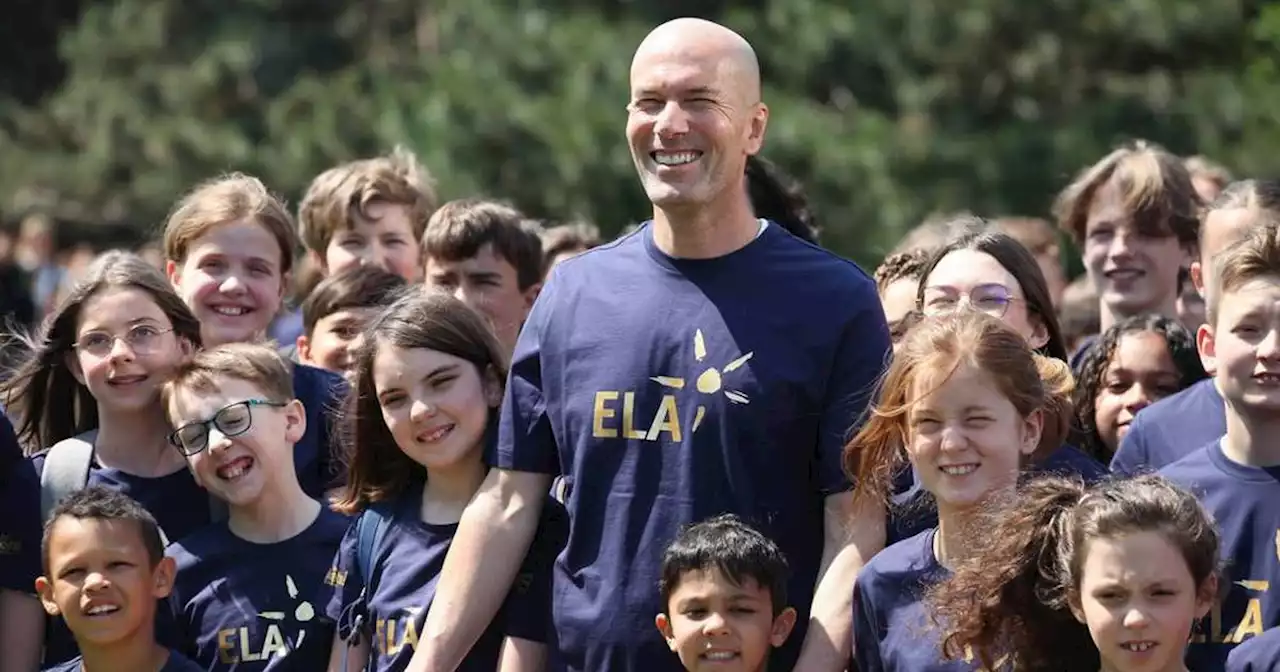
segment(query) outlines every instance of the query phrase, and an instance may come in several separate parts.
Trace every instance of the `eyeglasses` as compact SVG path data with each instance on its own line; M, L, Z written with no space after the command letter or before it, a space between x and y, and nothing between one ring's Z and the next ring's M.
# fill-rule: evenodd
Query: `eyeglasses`
M1003 318L1010 304L1023 299L1013 296L1012 290L1002 285L994 283L976 286L966 294L947 287L926 287L922 303L922 312L927 316L943 316L951 314L967 306L972 309L997 318Z
M144 355L154 352L159 344L160 336L175 330L171 329L162 329L146 324L133 326L123 336L119 336L105 332L92 332L82 335L74 345L76 350L89 354L95 357L104 357L110 354L114 348L117 340L123 340L135 354Z
M285 407L287 403L256 399L250 399L231 404L217 411L209 420L187 424L178 428L168 436L169 442L185 455L190 456L200 453L207 448L210 432L210 426L216 427L222 435L229 438L244 434L252 427L252 415L251 408L256 406Z

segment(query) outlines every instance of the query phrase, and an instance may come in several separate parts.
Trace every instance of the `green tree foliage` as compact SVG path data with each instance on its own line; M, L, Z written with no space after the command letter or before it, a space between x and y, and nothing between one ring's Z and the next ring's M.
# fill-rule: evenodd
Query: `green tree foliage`
M336 0L257 0L235 3L183 0L111 0L88 5L57 44L68 75L55 92L37 101L0 100L0 211L11 214L35 208L83 219L154 228L179 194L201 179L232 169L256 173L295 201L313 175L336 162L381 152L400 142L414 148L437 176L445 197L479 194L510 199L532 214L549 218L588 217L611 232L648 213L623 137L629 56L648 29L683 12L720 20L743 33L759 50L772 116L764 153L804 183L820 215L827 245L864 263L874 263L902 232L932 212L966 209L985 214L1045 214L1054 195L1076 172L1123 140L1144 136L1180 153L1203 152L1244 174L1277 169L1273 140L1280 140L1275 103L1280 103L1280 9L1248 12L1235 0L977 0L958 4L941 0L774 0L724 1L470 0L347 2Z

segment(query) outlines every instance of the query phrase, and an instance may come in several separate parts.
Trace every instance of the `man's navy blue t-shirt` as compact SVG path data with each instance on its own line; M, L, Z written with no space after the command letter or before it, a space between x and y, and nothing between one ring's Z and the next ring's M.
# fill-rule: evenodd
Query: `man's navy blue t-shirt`
M41 545L42 527L40 516L39 478L29 462L24 460L12 426L6 416L0 411L0 509L3 513L0 517L0 588L28 594L35 594L34 581L41 573Z
M211 525L169 547L165 553L177 563L177 574L169 605L175 630L164 633L176 638L167 642L209 670L229 671L306 671L327 669L335 623L323 611L329 592L325 582L331 560L349 526L350 519L322 507L315 521L297 536L273 544L257 544L233 535L226 522Z
M1140 473L1158 471L1226 433L1225 405L1211 377L1200 381L1181 391L1142 409L1135 417L1111 461L1111 470L1120 475L1135 475Z
M777 669L791 669L803 639L823 548L823 498L850 488L841 465L842 448L863 412L890 350L887 326L872 282L858 266L802 241L773 224L740 250L712 260L673 259L657 249L649 223L633 234L558 265L535 304L516 346L493 464L501 468L567 476L570 540L556 563L553 609L556 642L550 668L598 672L679 670L679 664L652 624L660 607L657 587L662 553L684 525L726 512L742 516L779 544L790 564L789 602L801 612L796 630L771 659Z
M126 494L137 501L154 516L169 541L176 541L187 537L211 523L210 495L198 484L186 467L165 476L151 478L103 467L95 461L91 466L87 485L97 485ZM294 448L295 467L300 485L308 495L320 500L334 481L336 460L332 457L330 423L340 397L346 390L345 380L336 374L310 366L295 364L292 371L295 397L303 403L307 419L306 432ZM77 655L78 649L62 618L51 618L46 633L45 664L61 662ZM38 478L44 467L45 452L32 457L30 462Z
M877 554L861 569L854 587L853 613L854 657L858 672L967 672L976 670L981 666L973 662L945 660L942 655L940 631L931 624L925 598L930 587L949 578L950 572L937 561L933 547L936 530L930 529L892 545Z
M1222 670L1228 655L1235 645L1280 624L1280 598L1271 592L1280 571L1280 467L1261 468L1239 464L1229 459L1223 452L1220 441L1215 441L1159 471L1161 475L1193 492L1216 521L1221 535L1221 556L1225 564L1225 580L1219 583L1221 606L1202 621L1188 648L1187 665L1192 670Z
M1280 667L1280 628L1272 628L1260 635L1247 640L1232 650L1227 659L1225 672L1273 672Z
M169 657L165 664L158 672L205 672L203 668L175 651L170 651ZM46 669L46 672L81 672L82 659L78 656L76 658Z
M322 605L328 617L338 623L340 637L348 638L357 604L364 590L365 622L373 625L363 636L373 635L371 672L393 672L406 669L415 651L427 613L423 607L430 604L449 547L458 524L428 524L421 520L423 485L419 482L402 494L395 503L392 521L372 559L371 585L366 586L357 561L359 540L355 523L350 527L332 561L327 580L329 591ZM563 516L556 520L556 504L548 500L540 529L499 615L492 621L457 669L461 672L490 672L496 669L505 636L545 643L549 636L551 568L555 554L564 543Z

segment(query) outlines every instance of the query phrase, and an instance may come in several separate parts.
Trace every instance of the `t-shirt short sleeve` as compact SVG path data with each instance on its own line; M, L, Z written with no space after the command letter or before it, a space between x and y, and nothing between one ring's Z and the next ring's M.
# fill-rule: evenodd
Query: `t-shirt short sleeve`
M542 377L542 334L555 300L555 281L543 289L519 335L513 356L500 417L497 443L488 458L490 465L504 469L558 475L560 471L557 447L546 411Z
M31 462L23 459L10 423L0 414L0 505L3 514L0 518L0 588L34 595L34 582L41 572L41 544L42 522L40 516L40 493L39 476Z
M851 484L843 468L843 449L862 420L877 382L888 362L891 344L887 325L870 283L864 283L858 287L864 295L855 298L864 307L843 330L837 348L828 384L818 442L819 484L822 494L829 495L848 489Z
M329 571L326 575L324 583L331 591L324 607L325 616L336 623L338 636L345 639L350 635L354 616L351 612L364 588L363 577L358 567L357 558L358 541L357 534L357 524L353 521L342 539ZM366 561L372 562L372 557Z

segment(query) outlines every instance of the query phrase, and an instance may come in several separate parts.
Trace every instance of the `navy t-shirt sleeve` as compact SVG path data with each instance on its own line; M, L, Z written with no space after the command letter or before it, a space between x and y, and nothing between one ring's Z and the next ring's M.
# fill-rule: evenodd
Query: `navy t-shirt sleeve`
M554 562L567 541L568 529L567 515L559 503L549 497L544 505L542 518L534 540L502 608L501 616L505 636L546 643L552 613L551 606Z
M166 663L159 672L204 672L203 668L198 665L181 653L175 650L171 650L169 658Z
M555 283L553 279L541 292L520 332L513 355L500 416L498 438L493 454L488 456L488 462L493 466L504 469L559 475L560 471L558 450L547 413L543 394L541 354L542 334L555 300Z
M40 517L40 494L39 477L33 465L28 460L18 459L0 474L0 531L0 588L34 595L34 582L41 572L41 547L42 524Z
M891 344L886 322L872 283L859 283L859 294L854 300L865 307L843 328L829 377L817 447L819 483L822 494L829 495L849 489L850 484L843 468L842 456L844 447L863 418L878 379L887 365Z
M329 571L326 575L324 583L331 592L323 610L326 617L337 624L338 636L345 639L349 636L353 618L342 618L355 603L364 587L363 578L357 564L358 539L356 534L357 526L353 521L342 539ZM372 557L365 560L372 563Z

